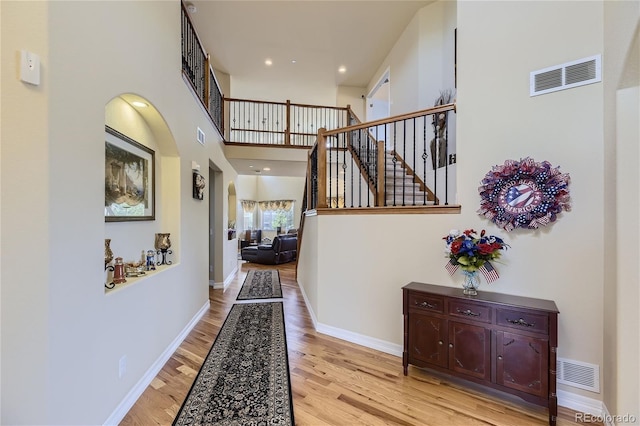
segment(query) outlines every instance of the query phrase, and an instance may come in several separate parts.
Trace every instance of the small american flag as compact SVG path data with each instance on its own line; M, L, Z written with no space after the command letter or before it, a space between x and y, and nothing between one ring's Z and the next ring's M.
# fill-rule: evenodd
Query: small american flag
M448 263L445 265L445 269L452 275L456 272L459 267L459 265L455 263L454 263L453 259L450 259Z
M488 283L490 283L498 279L500 277L499 276L497 272L493 266L487 261L479 268Z

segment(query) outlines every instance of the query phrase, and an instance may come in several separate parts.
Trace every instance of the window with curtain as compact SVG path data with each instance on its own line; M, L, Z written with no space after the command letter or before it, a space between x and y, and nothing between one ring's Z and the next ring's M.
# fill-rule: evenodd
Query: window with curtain
M241 200L241 202L243 213L243 230L251 230L255 229L256 219L256 212L257 202L252 200Z
M269 231L276 231L279 226L283 232L294 227L294 200L272 200L270 201L260 201L259 203L261 229Z

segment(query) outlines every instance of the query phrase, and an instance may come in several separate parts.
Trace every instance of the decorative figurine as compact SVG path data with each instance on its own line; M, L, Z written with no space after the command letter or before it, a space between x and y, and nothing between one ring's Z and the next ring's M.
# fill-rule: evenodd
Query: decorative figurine
M113 282L115 284L125 283L126 281L125 274L124 265L122 257L117 257L115 260Z
M155 252L152 250L148 250L146 253L146 269L147 271L156 270L155 263Z
M167 254L172 254L172 251L170 250L171 244L170 238L170 233L156 233L155 242L154 246L158 255L163 255L160 261L155 264L159 266L162 265L169 265L173 262L166 260Z

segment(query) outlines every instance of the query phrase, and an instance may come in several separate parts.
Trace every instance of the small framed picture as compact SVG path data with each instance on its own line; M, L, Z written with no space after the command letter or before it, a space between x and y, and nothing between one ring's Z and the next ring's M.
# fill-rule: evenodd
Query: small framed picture
M205 179L198 171L193 171L193 198L199 200L204 200L204 194L206 183Z
M155 155L154 151L110 127L105 126L105 222L155 220L155 174L154 165Z

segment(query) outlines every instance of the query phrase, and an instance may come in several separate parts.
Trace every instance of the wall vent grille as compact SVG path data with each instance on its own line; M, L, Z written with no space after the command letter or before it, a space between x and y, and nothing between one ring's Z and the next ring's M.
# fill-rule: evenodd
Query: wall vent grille
M558 369L557 382L574 387L600 393L599 372L599 366L592 364L582 362L563 358L558 358L557 360Z
M198 126L197 131L197 140L200 144L205 145L205 134Z
M601 81L601 55L594 56L539 70L530 73L530 96L534 96L594 83Z

